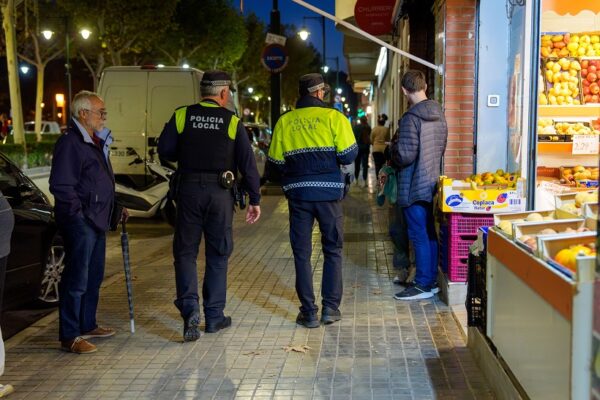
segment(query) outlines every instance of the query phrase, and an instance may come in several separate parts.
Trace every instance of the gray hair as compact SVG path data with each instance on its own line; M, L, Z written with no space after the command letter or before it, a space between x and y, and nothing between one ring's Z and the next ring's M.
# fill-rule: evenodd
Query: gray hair
M200 93L202 97L211 97L218 96L222 90L228 88L228 86L218 86L202 85L200 89Z
M91 103L90 98L94 97L102 100L100 96L97 93L85 90L82 90L74 96L71 106L72 115L78 119L80 110L91 110Z

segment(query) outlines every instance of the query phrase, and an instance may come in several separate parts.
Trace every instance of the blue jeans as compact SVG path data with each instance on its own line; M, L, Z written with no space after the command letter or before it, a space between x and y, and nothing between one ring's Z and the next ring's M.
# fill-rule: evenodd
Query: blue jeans
M65 267L59 285L59 340L68 341L97 328L96 317L96 312L98 304L100 287L104 276L106 237L105 231L99 231L94 228L81 216L60 224L60 231L63 239L65 252Z
M409 238L412 243L415 254L416 274L415 281L420 287L429 288L436 282L438 261L438 244L434 224L432 204L428 202L416 202L403 209L408 231Z

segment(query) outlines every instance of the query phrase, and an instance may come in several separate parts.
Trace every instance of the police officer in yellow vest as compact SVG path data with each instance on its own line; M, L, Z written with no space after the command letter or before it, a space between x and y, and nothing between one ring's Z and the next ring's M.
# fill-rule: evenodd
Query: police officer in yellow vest
M198 340L200 319L197 270L196 263L202 233L205 238L206 268L202 291L206 333L213 333L231 325L231 318L224 315L228 258L233 251L232 222L234 203L232 181L239 171L243 177L241 183L249 195L249 204L246 214L246 222L252 224L260 218L259 175L247 134L239 118L225 108L231 95L230 91L231 79L227 73L220 71L206 71L201 81L201 102L177 109L161 133L158 146L159 157L178 162L176 198L177 206L177 218L173 248L177 296L175 303L184 320L184 341Z
M322 281L322 306L321 323L329 324L341 319L340 305L342 296L342 268L343 216L341 204L345 191L345 179L339 166L351 164L357 156L358 150L350 123L342 113L327 107L323 100L326 88L322 75L314 73L301 76L299 84L300 97L294 111L283 114L275 126L269 152L269 160L280 168L282 175L282 187L288 200L290 224L290 241L294 255L296 274L296 289L301 305L296 322L308 328L320 327L312 280L311 255L312 250L311 239L314 220L318 220L324 257Z

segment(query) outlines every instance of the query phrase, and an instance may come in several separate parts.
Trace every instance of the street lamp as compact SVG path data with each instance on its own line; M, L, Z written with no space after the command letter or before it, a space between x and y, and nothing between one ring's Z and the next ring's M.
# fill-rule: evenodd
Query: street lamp
M248 87L247 89L248 93L252 94L254 90L254 88L252 87Z
M20 66L20 70L23 74L27 74L29 71L30 67L28 65L24 64Z
M299 37L304 41L308 39L310 32L306 29L305 24L306 19L315 19L320 21L322 29L322 51L323 49L322 58L322 67L324 72L327 73L328 68L326 65L326 47L325 24L325 16L313 17L308 17L304 16L303 19L303 23L304 27L298 32Z
M70 44L69 29L70 31L69 22L69 16L64 16L65 30L65 73L67 82L68 104L69 108L71 104L72 92L71 75L70 68L71 70L70 59ZM86 28L79 29L79 33L84 40L88 40L91 35L92 31ZM51 29L45 29L40 32L46 40L50 40L53 37L54 33ZM66 111L64 114L67 115Z

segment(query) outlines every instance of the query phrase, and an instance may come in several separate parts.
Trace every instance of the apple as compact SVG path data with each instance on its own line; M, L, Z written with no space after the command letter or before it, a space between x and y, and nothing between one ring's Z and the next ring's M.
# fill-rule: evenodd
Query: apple
M582 60L581 63L581 67L584 68L588 68L589 62L588 60Z
M596 94L600 93L600 86L598 84L595 83L591 85L590 86L589 88L592 95L598 95Z
M589 72L586 78L590 83L597 81L597 74L595 73Z
M584 86L583 89L583 94L585 95L589 95L591 92L590 86Z
M597 68L596 65L593 64L588 67L588 72L593 73L597 72Z
M585 87L589 86L591 82L586 79L585 78L582 82L583 86Z
M590 102L593 103L598 103L600 99L600 97L597 95L593 95Z
M582 68L581 71L581 75L584 79L586 77L588 73L588 69L586 68Z
M584 103L591 103L592 101L592 95L590 94L586 94L584 97Z

